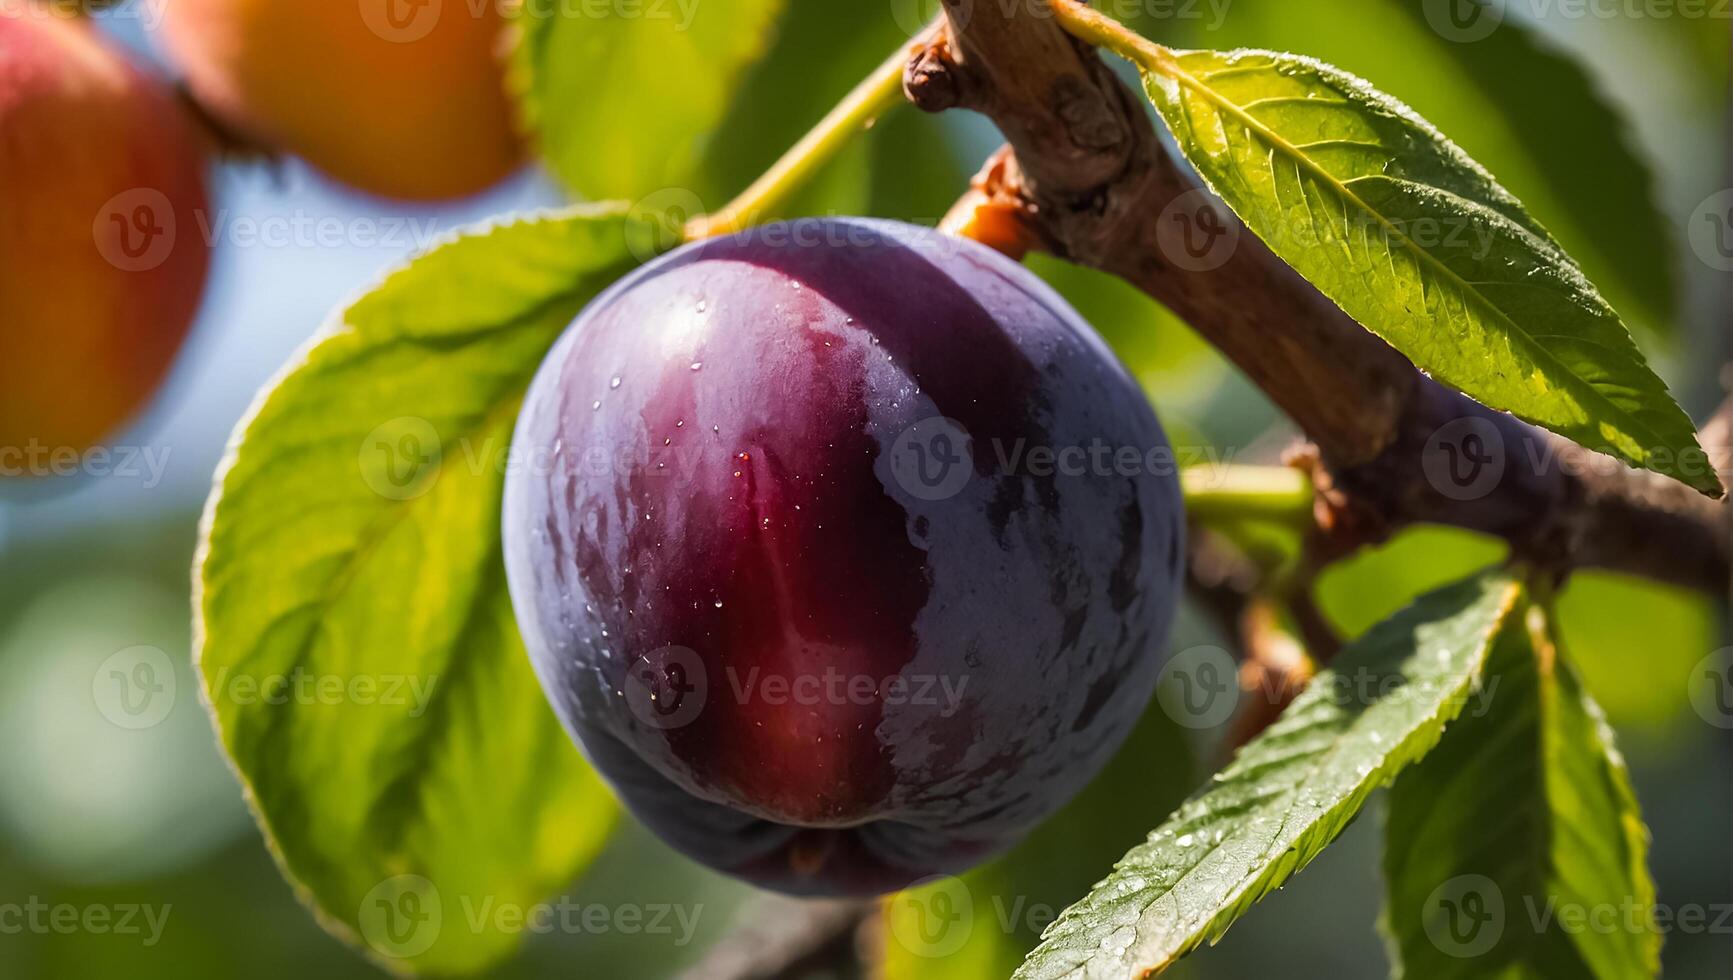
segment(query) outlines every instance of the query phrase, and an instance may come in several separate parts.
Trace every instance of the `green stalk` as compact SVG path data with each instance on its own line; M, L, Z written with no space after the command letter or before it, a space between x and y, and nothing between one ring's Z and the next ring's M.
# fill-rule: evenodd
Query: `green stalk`
M1310 521L1314 491L1304 473L1289 467L1273 466L1234 466L1223 469L1212 467L1190 467L1181 472L1181 483L1188 515L1203 522L1256 519L1285 523Z
M738 197L718 212L694 218L684 229L687 241L733 233L756 224L765 215L775 213L855 136L868 129L887 112L904 102L903 75L910 54L905 44L858 85L807 134Z

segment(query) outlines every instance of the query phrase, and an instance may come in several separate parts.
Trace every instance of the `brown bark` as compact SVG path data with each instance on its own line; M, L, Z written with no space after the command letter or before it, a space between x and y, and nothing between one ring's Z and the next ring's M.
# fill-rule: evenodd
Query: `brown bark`
M972 211L991 207L996 223L1019 215L1027 230L1015 239L1039 244L1056 255L1118 275L1173 310L1245 372L1308 435L1324 529L1349 541L1377 541L1404 525L1430 521L1504 537L1520 557L1562 573L1577 567L1602 568L1724 594L1729 586L1729 508L1664 477L1637 471L1441 387L1331 303L1193 183L1162 148L1142 96L1128 88L1089 47L1066 34L1040 0L1000 4L944 0L950 24L911 60L906 87L912 102L931 111L965 107L988 115L1009 141L987 164L946 225L967 228ZM1181 214L1197 220L1200 208L1236 238L1230 254L1206 270L1176 254L1161 225Z

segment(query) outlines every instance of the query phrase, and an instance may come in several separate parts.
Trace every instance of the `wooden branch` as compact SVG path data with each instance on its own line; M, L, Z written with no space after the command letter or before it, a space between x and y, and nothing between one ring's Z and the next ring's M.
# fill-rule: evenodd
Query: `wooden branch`
M1116 274L1172 309L1256 382L1313 442L1310 470L1320 490L1319 525L1342 541L1371 543L1416 522L1447 524L1503 537L1520 557L1563 574L1575 567L1605 568L1723 594L1729 586L1729 508L1664 477L1631 469L1444 388L1334 305L1274 254L1176 165L1159 141L1142 96L1126 87L1090 48L1066 34L1040 3L997 5L945 0L949 28L911 60L904 84L911 102L931 111L965 107L987 115L1007 138L945 224L967 228L971 211L990 207L1000 239L1035 243L1061 257ZM1180 216L1217 222L1233 240L1230 253L1207 265L1185 260L1162 226ZM1021 217L1023 234L1002 231L1007 214Z

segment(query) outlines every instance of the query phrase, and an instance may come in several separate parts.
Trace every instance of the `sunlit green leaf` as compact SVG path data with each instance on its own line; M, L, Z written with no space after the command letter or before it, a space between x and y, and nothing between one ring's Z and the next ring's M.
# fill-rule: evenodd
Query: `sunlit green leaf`
M1290 51L1321 59L1360 76L1419 111L1494 174L1565 247L1630 324L1662 333L1672 332L1677 280L1673 240L1677 233L1655 202L1655 177L1629 126L1587 66L1521 17L1491 9L1471 17L1473 0L1333 0L1328 18L1293 0L1233 0L1216 20L1204 4L1169 25L1181 33L1151 35L1184 46L1219 48L1242 47Z
M1693 673L1708 652L1722 645L1720 616L1712 599L1702 594L1627 576L1581 571L1574 574L1557 602L1555 628L1587 690L1592 693L1621 732L1654 740L1688 733L1702 722L1691 706L1689 693L1701 679Z
M765 172L818 121L908 37L891 12L879 5L792 3L778 19L771 46L743 73L736 97L716 131L722 135L706 142L690 183L707 210L715 210ZM900 128L921 113L897 111L870 131L860 133L777 213L755 216L758 221L818 214L897 216L872 208L870 201L878 172L879 145L894 119ZM914 169L945 157L945 146L904 140L897 142L898 157L887 161L887 177L902 184L920 183ZM950 194L963 184L961 178L951 183Z
M1342 308L1440 380L1497 409L1506 410L1588 446L1679 479L1705 493L1720 494L1720 486L1696 441L1694 426L1649 367L1614 311L1540 225L1493 178L1410 109L1350 74L1308 58L1257 51L1173 53L1149 65L1147 90L1189 160L1256 234Z
M1507 630L1494 649L1483 684L1486 712L1466 712L1450 726L1437 750L1399 778L1392 789L1386 833L1388 907L1384 924L1400 976L1444 980L1507 976L1553 980L1621 980L1659 976L1660 932L1654 920L1655 889L1646 868L1647 836L1625 766L1599 708L1581 686L1549 635L1545 617L1533 609L1524 628Z
M386 278L329 326L262 398L240 428L209 508L196 585L199 669L224 745L283 869L328 927L388 962L444 972L475 969L510 950L522 933L498 929L487 908L530 905L565 885L591 858L609 831L616 806L560 728L529 666L508 601L500 549L499 502L512 425L524 390L546 351L585 301L635 263L650 234L612 207L548 216L486 230L444 245Z
M1707 652L1719 646L1719 624L1713 601L1700 594L1631 577L1601 572L1581 571L1573 575L1557 601L1557 628L1572 652L1573 665L1613 722L1627 736L1638 735L1651 742L1686 734L1700 721L1688 702L1694 671ZM1502 541L1467 531L1423 526L1403 531L1388 542L1328 566L1318 582L1318 601L1332 624L1346 636L1355 637L1420 594L1502 558L1509 551ZM1642 683L1630 683L1632 670L1640 671Z
M527 125L535 135L542 155L559 178L585 197L639 199L663 189L692 192L692 179L705 148L728 110L745 68L766 49L784 0L739 0L726 4L689 3L643 4L636 7L530 3L517 6L513 22L519 33L512 63L512 81Z
M1107 879L1061 916L1015 976L1021 980L1138 976L1161 970L1202 943L1217 940L1238 917L1317 856L1353 820L1371 793L1434 745L1445 726L1471 700L1490 645L1517 606L1522 589L1501 573L1489 572L1427 595L1341 652L1269 729L1250 742L1215 780L1120 861Z
M1404 530L1385 543L1361 549L1341 561L1330 564L1321 573L1317 586L1318 603L1330 621L1345 637L1357 637L1425 593L1462 578L1507 556L1508 547L1499 539L1456 529L1424 525Z

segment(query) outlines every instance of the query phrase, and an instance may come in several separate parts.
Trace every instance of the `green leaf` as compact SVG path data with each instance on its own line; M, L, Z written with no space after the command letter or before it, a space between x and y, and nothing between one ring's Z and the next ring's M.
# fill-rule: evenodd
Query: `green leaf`
M1087 891L1100 871L1142 837L1153 815L1170 812L1195 785L1195 769L1184 730L1153 699L1136 729L1105 770L1079 796L1007 854L958 878L946 878L887 897L883 902L882 956L878 976L885 980L1000 980L1014 971L1063 907Z
M537 135L542 156L565 183L585 197L638 199L661 189L691 190L699 159L729 109L744 69L766 49L783 0L739 0L721 5L694 3L645 4L631 13L622 9L578 10L567 4L522 4L513 17L520 32L512 61L511 81L528 128Z
M1723 644L1720 605L1708 595L1628 576L1587 570L1573 573L1553 609L1555 634L1571 653L1571 664L1586 688L1594 694L1610 720L1627 738L1639 737L1653 744L1688 740L1700 732L1701 718L1694 712L1687 693L1697 689L1703 656ZM1642 683L1632 683L1633 651L1641 651Z
M1693 425L1648 366L1617 315L1545 230L1487 172L1407 107L1350 74L1311 59L1262 51L1164 53L1147 61L1146 89L1191 163L1257 235L1343 309L1445 384L1583 444L1719 496L1720 486L1698 445Z
M1268 730L1246 745L1214 781L1122 859L1104 882L1061 916L1015 976L1021 980L1139 976L1162 970L1203 942L1217 940L1240 915L1318 855L1351 822L1372 792L1434 745L1444 726L1468 702L1494 636L1516 608L1521 588L1502 573L1490 572L1429 594L1345 649Z
M742 77L732 104L716 129L727 137L707 141L689 184L707 210L715 210L759 177L907 38L895 19L878 5L793 3L777 20L774 41ZM893 216L870 206L868 201L877 156L889 123L923 115L902 111L885 116L875 127L856 136L775 214L759 215L760 222L809 214L867 214ZM926 155L943 157L942 148L903 141L897 148L905 155L890 162L902 165L900 179L913 181L906 165L925 164ZM941 187L953 195L968 175L966 170L960 179Z
M1384 542L1361 549L1342 560L1328 564L1320 574L1316 589L1317 602L1329 621L1344 637L1357 637L1425 593L1469 575L1509 556L1508 544L1499 539L1459 529L1420 524L1403 530Z
M1377 82L1378 87L1412 106L1493 173L1560 242L1631 324L1663 335L1673 333L1677 282L1673 225L1656 205L1654 175L1627 120L1583 63L1519 16L1486 15L1483 22L1492 32L1466 43L1432 25L1457 0L1333 0L1329 18L1290 0L1235 0L1220 21L1199 17L1170 21L1182 33L1153 34L1176 45L1218 48L1242 47L1301 52Z
M1645 866L1647 834L1622 760L1599 708L1585 692L1548 634L1547 620L1536 608L1522 627L1505 631L1489 660L1485 686L1491 711L1465 714L1450 726L1437 750L1399 779L1391 792L1385 862L1389 901L1384 926L1399 975L1444 980L1502 976L1536 978L1620 980L1659 976L1660 932L1653 919L1656 891Z
M505 588L498 514L511 429L522 395L546 351L587 300L630 267L654 231L628 221L618 207L572 211L494 228L446 244L389 276L322 332L242 422L209 504L196 579L197 657L219 734L282 869L332 932L370 948L380 960L441 973L472 970L508 952L520 933L497 931L488 908L535 903L568 883L602 845L616 813L609 792L588 769L548 708L522 647Z

